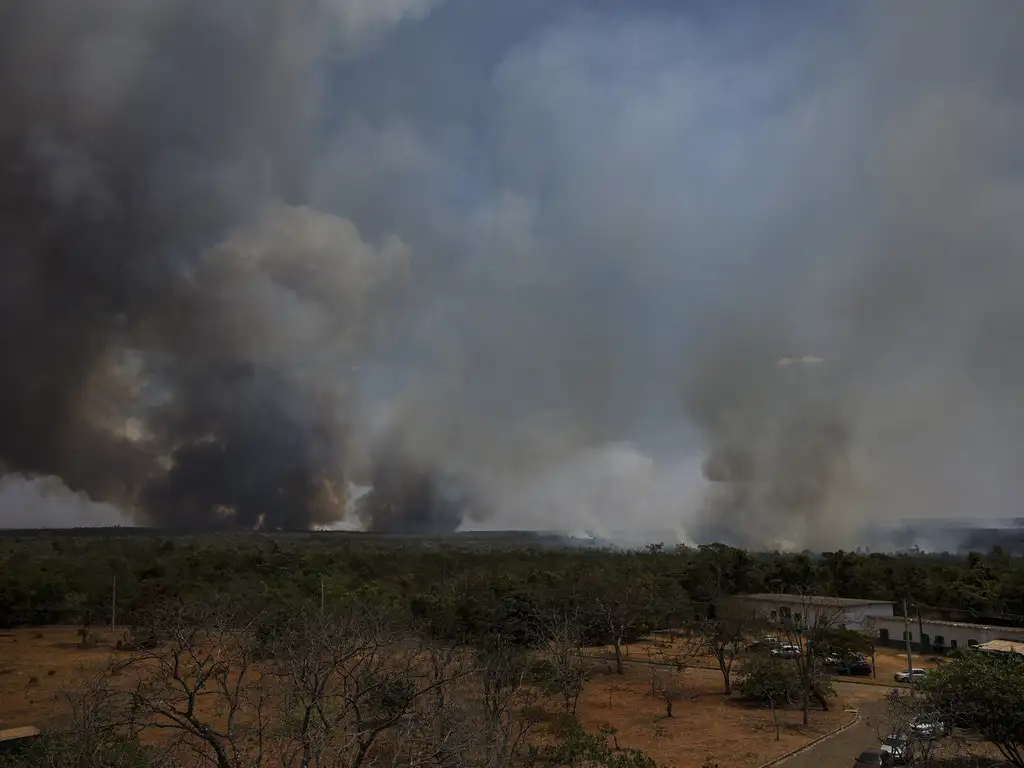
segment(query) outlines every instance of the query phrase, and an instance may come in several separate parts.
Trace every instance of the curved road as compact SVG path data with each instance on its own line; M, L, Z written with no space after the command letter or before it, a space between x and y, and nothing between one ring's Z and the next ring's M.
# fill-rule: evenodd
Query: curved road
M847 730L807 750L778 764L787 768L850 768L861 751L878 746L879 742L878 727L886 713L887 705L883 698L889 689L885 687L837 683L835 687L852 706L860 710L860 720Z

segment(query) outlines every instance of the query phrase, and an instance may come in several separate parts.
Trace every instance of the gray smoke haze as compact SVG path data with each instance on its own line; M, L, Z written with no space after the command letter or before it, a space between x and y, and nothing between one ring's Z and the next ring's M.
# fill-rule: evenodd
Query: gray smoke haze
M57 476L71 491L133 511L140 521L191 528L350 525L419 531L471 526L619 531L640 526L676 531L681 541L717 537L749 545L855 546L865 525L899 518L1012 517L1020 507L1024 305L1017 296L1024 273L1024 57L1019 50L1024 8L1016 0L869 2L716 3L373 0L247 1L96 0L86 6L0 1L0 355L0 463L24 477ZM355 507L344 498L351 483L375 486Z

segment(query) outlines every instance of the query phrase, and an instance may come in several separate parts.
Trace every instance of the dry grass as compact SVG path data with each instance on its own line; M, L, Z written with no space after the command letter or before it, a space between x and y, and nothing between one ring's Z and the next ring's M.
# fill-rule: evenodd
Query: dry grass
M801 713L792 709L780 711L781 739L777 742L770 710L750 707L722 695L722 680L717 670L690 669L670 682L678 695L672 719L667 717L664 700L652 692L650 667L628 663L625 676L611 673L610 665L599 664L580 700L578 716L582 726L595 733L603 723L616 727L619 745L645 749L657 762L671 768L698 768L707 757L737 768L759 765L837 727L852 718L843 701L833 701L833 712L812 711L810 728L801 727ZM73 688L87 674L101 670L115 651L117 637L98 631L94 647L80 648L76 627L49 627L34 629L19 629L0 638L0 729L33 724L42 727L55 723L62 709L62 692ZM634 661L647 659L646 649L634 645L628 657ZM865 689L865 693L876 693L876 689Z
M115 651L116 640L120 638L98 629L94 634L96 642L91 648L81 648L77 627L45 627L20 629L4 633L0 638L0 729L31 725L42 727L53 723L63 709L63 692L73 689L84 677L103 668Z
M833 700L831 712L810 711L810 727L801 726L802 713L796 710L780 710L781 738L776 742L772 713L768 709L751 707L723 695L721 676L716 671L701 669L686 670L676 684L684 697L674 703L674 717L667 718L664 701L652 693L650 667L629 663L622 677L605 668L594 675L586 687L578 712L580 722L587 730L596 731L603 723L617 728L619 745L645 749L659 764L673 768L699 768L708 756L722 764L741 768L760 765L834 729L851 720L853 716L841 700Z

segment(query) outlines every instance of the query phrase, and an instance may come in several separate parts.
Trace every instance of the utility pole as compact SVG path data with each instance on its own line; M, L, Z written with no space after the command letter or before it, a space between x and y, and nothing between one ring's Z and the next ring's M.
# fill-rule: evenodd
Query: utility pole
M920 601L915 606L917 614L919 633L920 653L925 654L929 653L929 649L925 646L924 642L923 619L921 613Z
M322 615L324 613L325 601L324 580L322 576L320 587L320 611Z
M111 632L116 633L116 573L113 577L112 588L111 617Z
M903 604L904 624L905 628L904 633L904 637L906 649L907 668L912 691L914 686L912 660L911 642L910 639L908 607L906 598L903 598Z

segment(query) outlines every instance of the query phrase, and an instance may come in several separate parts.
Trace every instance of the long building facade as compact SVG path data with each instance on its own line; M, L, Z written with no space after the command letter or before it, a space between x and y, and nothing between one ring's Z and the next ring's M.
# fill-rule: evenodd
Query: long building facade
M746 616L770 623L789 624L797 626L812 626L820 621L858 631L877 633L876 621L894 616L894 604L888 601L820 596L781 594L749 594L720 598L715 608L722 615Z

